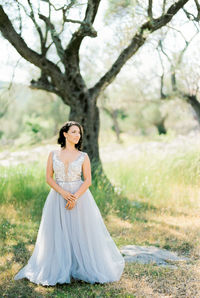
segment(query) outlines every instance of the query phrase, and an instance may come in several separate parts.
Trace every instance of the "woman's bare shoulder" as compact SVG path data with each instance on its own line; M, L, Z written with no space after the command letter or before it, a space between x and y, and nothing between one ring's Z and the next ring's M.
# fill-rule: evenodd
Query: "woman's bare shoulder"
M49 159L50 157L53 158L53 155L59 152L59 150L54 150L56 149L52 150L51 150L48 155Z
M87 152L82 152L84 161L84 162L88 161L86 162L90 162L90 160L89 156Z
M61 151L57 149L56 149L52 150L51 149L50 153L57 153Z
M88 155L87 152L83 151L80 152L85 156Z

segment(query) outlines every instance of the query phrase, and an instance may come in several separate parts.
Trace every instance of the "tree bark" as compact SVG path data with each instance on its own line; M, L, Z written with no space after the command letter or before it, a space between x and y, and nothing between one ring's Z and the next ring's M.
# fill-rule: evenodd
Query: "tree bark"
M198 100L196 95L194 95L184 94L183 96L192 107L196 117L195 117L199 124L200 126L200 102Z
M87 94L89 95L84 97L84 101L82 98L82 104L76 104L72 105L70 111L69 120L72 120L77 121L82 124L84 132L83 145L83 147L92 158L94 162L98 162L100 160L98 142L99 132L100 126L99 113L99 109L96 104L91 98L89 94Z
M104 106L102 108L109 116L112 120L113 124L113 129L116 135L117 141L119 143L121 143L120 134L121 132L118 121L118 109L111 109Z
M158 131L159 135L164 134L168 133L167 132L166 127L165 129L165 125L164 121L165 123L165 118L164 118L159 121L160 122L155 123L155 125Z
M46 44L47 39L42 35L42 31L39 29L40 35L42 53L40 54L29 48L25 41L16 30L5 12L2 5L0 5L0 30L2 34L15 48L22 57L37 67L41 69L41 76L38 81L32 81L32 87L55 93L60 96L65 104L69 105L71 109L70 116L70 120L74 120L80 122L83 126L85 133L84 143L83 146L90 156L92 160L100 163L98 144L99 128L99 111L97 105L97 99L101 92L113 81L124 65L138 50L146 41L147 37L153 32L166 25L189 0L178 0L169 7L167 11L157 18L153 17L152 7L153 1L149 0L148 12L149 18L137 31L131 39L129 44L119 55L111 67L100 79L94 86L88 89L84 80L80 72L79 63L79 50L83 39L87 36L94 37L98 36L93 27L93 23L97 14L100 0L88 0L84 18L82 21L67 20L64 14L63 22L72 21L80 24L79 28L73 34L66 48L63 48L61 39L54 25L51 21L51 16L47 17L41 14L37 16L44 21L46 27L46 31L51 33L52 42L56 49L58 57L63 67L64 71L55 63L49 60L46 56L47 52L51 45ZM37 32L39 28L34 13L33 9L30 17L35 25ZM50 1L46 1L51 5Z

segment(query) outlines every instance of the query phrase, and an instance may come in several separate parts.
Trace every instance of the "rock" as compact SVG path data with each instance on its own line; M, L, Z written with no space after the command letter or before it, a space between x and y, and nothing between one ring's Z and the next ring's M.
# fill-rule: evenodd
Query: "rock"
M174 262L187 261L190 259L182 256L178 256L177 253L168 251L168 250L159 248L154 246L144 246L128 245L127 246L123 246L120 250L123 256L124 256L125 262L135 262L143 264L151 264L149 263L155 264L160 266L164 266L173 268L177 268L177 266L169 263Z

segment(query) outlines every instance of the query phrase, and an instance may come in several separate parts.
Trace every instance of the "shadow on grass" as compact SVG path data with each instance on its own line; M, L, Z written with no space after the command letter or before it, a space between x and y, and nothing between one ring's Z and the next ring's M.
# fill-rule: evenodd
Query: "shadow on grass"
M22 280L14 281L14 284L6 289L0 286L0 294L4 297L14 297L12 298L21 297L25 297L29 298L36 297L69 297L67 298L76 297L112 297L121 294L121 289L109 288L108 290L108 286L103 284L89 284L85 282L79 281L73 281L69 284L57 284L53 286L47 286L37 285L30 282L27 278Z
M15 262L20 263L24 266L27 262L31 256L31 253L27 250L26 246L30 244L30 242L24 242L20 241L15 245L12 246L13 260Z
M156 212L157 210L157 208L151 204L144 202L134 201L130 201L126 196L122 195L116 195L116 199L114 203L114 209L116 213L118 216L119 217L124 220L129 220L132 222L138 221L140 222L144 222L144 223L148 221L149 220L145 217L146 211L150 211Z
M1 297L5 297L14 298L18 297L29 298L37 298L35 297L41 298L45 296L41 293L41 294L37 291L35 289L30 283L28 280L22 280L24 281L19 281L9 282L9 284L5 283L2 285L0 285L0 293Z
M3 256L9 253L13 254L12 260L6 260L3 270L4 272L11 269L13 263L16 262L22 265L21 267L25 266L32 253L26 247L35 243L36 236L41 218L42 210L50 188L43 182L45 181L44 174L38 174L37 170L33 174L22 171L20 175L11 177L8 181L2 200L3 204L12 203L16 208L18 217L22 221L19 225L14 224L5 216L1 219L0 228L1 238L4 243L2 247L1 254ZM118 217L124 220L128 220L133 223L138 221L142 231L143 226L150 236L152 229L152 225L153 220L148 218L148 210L156 214L160 210L149 203L137 201L131 201L124 195L116 191L114 186L111 185L105 177L101 177L95 176L91 187L91 191L98 206L103 216L106 217L110 212L114 212ZM105 296L107 285L97 284L92 285L81 281L74 281L70 284L66 284L53 286L47 286L40 290L36 290L38 286L26 279L15 281L12 280L13 276L9 272L10 276L1 280L5 283L0 288L0 294L4 297L83 297L88 297ZM184 233L174 240L174 236L170 230L175 228L171 225L167 224L170 228L167 233L163 238L164 247L169 249L173 248L182 250L186 252L190 250L193 246L187 240L186 242ZM109 288L109 293L110 297L120 293L120 289L113 289ZM160 225L160 232L164 233L163 223L156 222L157 226L155 229ZM147 237L145 241L152 245L153 241L146 233ZM159 232L156 230L154 240ZM15 244L12 244L12 239L15 239ZM124 237L124 242L128 240Z
M50 286L38 285L30 281L26 278L25 278L15 281L16 280L8 281L10 280L4 281L3 286L0 282L0 295L3 297L31 297L71 297L106 297L110 293L108 297L112 297L120 294L122 289L113 287L112 289L110 285L115 283L102 284L98 283L92 284L79 280L74 280L76 279L71 278L71 283L58 284Z
M150 203L135 201L130 201L127 196L124 195L123 192L119 191L119 188L113 185L112 184L104 173L100 172L102 171L98 169L97 165L96 168L93 172L93 180L91 188L90 188L94 198L104 218L109 214L113 212L120 218L124 220L129 220L132 222L139 221L143 222L147 222L147 219L145 217L145 212L148 210L156 211L158 209Z

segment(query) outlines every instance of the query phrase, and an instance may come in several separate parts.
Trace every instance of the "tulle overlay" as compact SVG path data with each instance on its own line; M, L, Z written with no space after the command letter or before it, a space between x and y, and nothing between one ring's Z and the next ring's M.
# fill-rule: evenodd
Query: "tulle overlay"
M89 189L78 199L76 205L73 209L69 210L65 208L67 201L57 192L51 188L44 205L40 224L33 253L26 266L21 269L14 277L15 281L22 278L27 278L33 283L45 285L54 285L58 283L62 284L71 282L71 277L91 283L97 282L102 283L118 281L120 278L124 268L124 259L120 253L115 243L109 234L97 205ZM73 193L77 191L84 181L80 179L75 181L56 181L61 187ZM81 164L81 157L75 163ZM72 162L71 168L75 166Z

